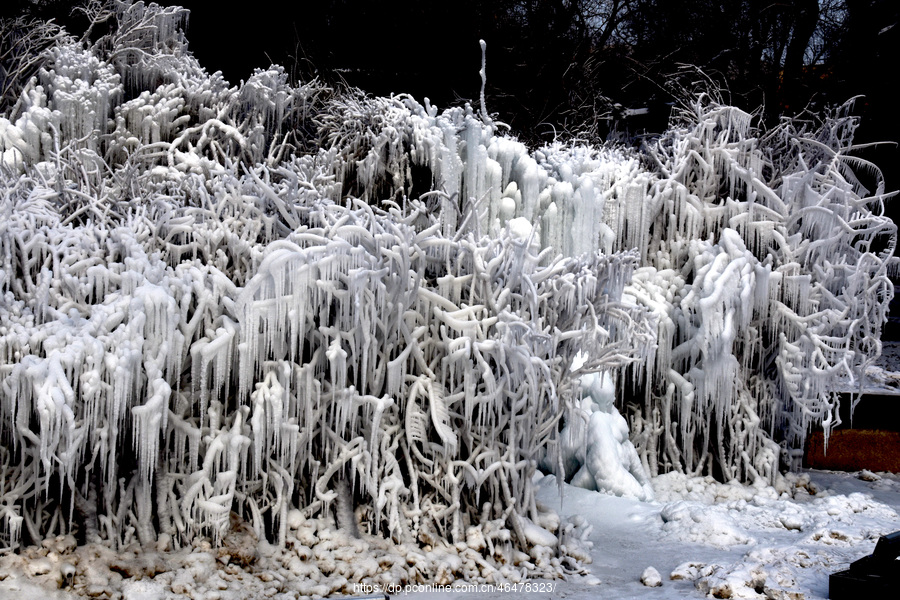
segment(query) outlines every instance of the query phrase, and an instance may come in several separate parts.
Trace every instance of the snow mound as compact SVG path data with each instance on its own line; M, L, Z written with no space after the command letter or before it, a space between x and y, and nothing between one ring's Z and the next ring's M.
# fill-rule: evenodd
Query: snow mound
M652 566L646 568L641 575L641 583L648 587L658 587L662 585L662 579L659 572Z
M811 579L843 568L862 553L861 549L874 545L879 537L896 529L900 518L895 510L873 499L870 495L857 492L846 495L821 494L817 497L798 492L794 497L783 491L779 496L773 488L765 489L747 487L743 495L738 484L723 486L702 480L688 481L682 488L685 499L665 504L661 510L663 538L733 550L737 546L747 547L741 559L726 563L685 562L672 571L670 578L692 580L700 591L718 598L784 598L794 600L805 598ZM668 498L676 495L670 482L660 482ZM708 488L717 488L718 494L710 493Z
M565 426L560 433L559 460L568 483L578 487L641 500L653 500L653 490L648 476L629 437L628 425L615 406L615 387L609 374L593 374L583 375L580 381L582 399L580 403L573 403L566 413ZM541 462L544 469L552 471L556 465L552 453Z

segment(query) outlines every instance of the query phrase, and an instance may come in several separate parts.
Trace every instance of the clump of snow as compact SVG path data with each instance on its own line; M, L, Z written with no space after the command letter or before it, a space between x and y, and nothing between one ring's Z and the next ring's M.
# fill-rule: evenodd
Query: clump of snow
M669 577L672 580L695 580L699 575L701 569L705 567L705 564L697 562L690 561L679 564L671 573Z
M660 587L662 584L662 579L658 570L651 566L649 566L642 572L640 580L643 585L649 587Z
M862 480L872 482L881 480L881 476L873 472L866 469L862 469L857 475L858 478Z

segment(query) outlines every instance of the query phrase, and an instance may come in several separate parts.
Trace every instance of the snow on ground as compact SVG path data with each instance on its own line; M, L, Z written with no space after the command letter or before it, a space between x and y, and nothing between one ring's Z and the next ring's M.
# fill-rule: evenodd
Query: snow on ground
M872 551L879 536L900 529L900 476L889 474L810 471L800 475L787 475L775 487L717 483L709 478L690 478L674 473L653 479L656 501L648 502L607 495L568 485L564 486L562 502L554 476L545 476L538 483L538 500L578 524L580 514L590 528L591 554L590 574L557 581L533 580L490 587L485 583L468 587L463 582L434 581L429 588L391 594L418 600L478 597L501 598L514 591L532 598L701 598L705 596L740 598L806 599L827 598L829 575ZM308 576L296 575L298 564L285 566L285 555L264 543L257 549L258 561L242 568L240 560L223 565L222 554L200 544L191 552L165 556L154 552L117 554L95 547L74 547L70 540L62 539L0 559L0 596L26 600L66 600L91 594L128 600L263 598L296 598L299 590L317 594ZM355 567L387 571L391 558L386 548L358 543L342 553ZM60 566L68 563L75 567L75 587L79 595L59 589ZM660 587L642 585L642 576L652 584L652 566L662 577ZM319 552L302 561L311 573ZM356 587L358 595L374 592L373 588ZM92 579L93 587L84 585L77 579ZM335 564L332 576L343 567Z
M777 488L719 484L708 478L688 478L674 473L654 478L655 503L598 494L567 485L561 514L581 513L593 528L590 540L594 543L589 571L601 581L594 587L582 580L554 583L553 592L532 594L536 598L693 598L712 597L805 599L828 598L828 574L847 568L849 563L872 552L879 536L900 529L900 478L894 474L812 472L787 477ZM552 476L540 482L539 498L546 503L558 502L558 491ZM646 587L639 581L647 567L654 567L662 576L662 587ZM409 595L417 600L461 598L468 594L425 593ZM503 598L501 591L480 597Z

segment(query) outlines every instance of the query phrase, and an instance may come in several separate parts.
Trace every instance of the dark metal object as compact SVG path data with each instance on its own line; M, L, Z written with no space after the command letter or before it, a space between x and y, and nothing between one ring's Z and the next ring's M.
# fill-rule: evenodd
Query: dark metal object
M900 587L900 563L897 559L900 554L900 531L880 537L873 553L852 563L850 569L831 574L829 580L829 599L834 600L842 600L864 598L883 598L894 597Z

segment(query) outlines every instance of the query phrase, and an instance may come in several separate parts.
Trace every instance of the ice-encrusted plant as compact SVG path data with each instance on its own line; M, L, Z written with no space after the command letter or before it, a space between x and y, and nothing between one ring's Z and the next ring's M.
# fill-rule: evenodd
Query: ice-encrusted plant
M0 490L0 534L6 549L75 529L86 541L183 547L205 536L221 542L236 518L248 521L258 537L285 544L289 512L300 510L309 518L335 518L345 531L460 552L459 543L480 557L475 576L497 563L519 564L533 574L555 575L583 559L579 535L535 503L532 480L538 460L557 437L558 423L583 371L617 368L641 357L653 340L642 309L618 301L636 263L635 253L566 255L540 249L538 231L523 220L496 219L490 237L480 228L490 187L479 170L462 173L466 159L485 155L494 135L468 108L440 115L408 98L380 99L337 95L315 82L291 89L278 67L258 72L238 88L205 73L184 50L178 28L183 12L139 3L117 3L119 28L89 47L68 39L48 49L44 69L23 86L23 102L0 120L4 157L0 214L0 390L3 486ZM401 165L425 169L427 189L416 200ZM355 105L374 116L373 124L346 125ZM469 130L467 154L461 154L458 129ZM588 353L580 371L570 368L578 351Z
M615 375L637 453L650 474L673 469L748 480L775 478L783 448L796 447L809 427L835 424L837 381L860 381L879 348L880 329L892 290L885 275L896 228L883 215L883 189L870 196L851 175L864 164L850 155L854 119L839 111L811 130L791 121L767 133L754 128L750 114L701 99L665 135L641 151L558 142L532 151L467 106L440 111L406 96L373 99L359 92L338 92L315 81L292 88L279 66L258 71L238 87L207 73L185 49L182 10L117 1L117 29L90 45L62 37L42 54L42 70L25 83L14 109L0 117L0 470L0 541L7 548L77 528L87 541L183 547L206 535L220 542L236 518L246 520L259 536L284 544L291 515L337 520L346 532L474 554L475 578L500 561L551 577L581 556L572 526L558 523L533 500L532 476L538 462L577 470L558 437L562 419L590 418L579 399L581 374L605 371Z
M647 153L655 180L640 192L646 200L619 206L643 225L618 237L618 247L641 247L643 266L628 292L659 315L657 361L646 365L647 382L642 399L632 406L633 434L652 473L678 468L693 473L713 473L725 479L771 480L795 448L802 449L806 433L815 425L828 431L838 423L838 392L848 384L865 386L866 368L880 353L880 335L893 289L887 271L896 241L896 227L884 214L884 191L880 170L851 154L856 119L849 114L849 104L823 117L817 126L789 120L768 133L752 126L752 116L734 108L706 102L700 97L680 126L673 126ZM877 188L872 195L859 184L851 169L859 167L874 172Z

